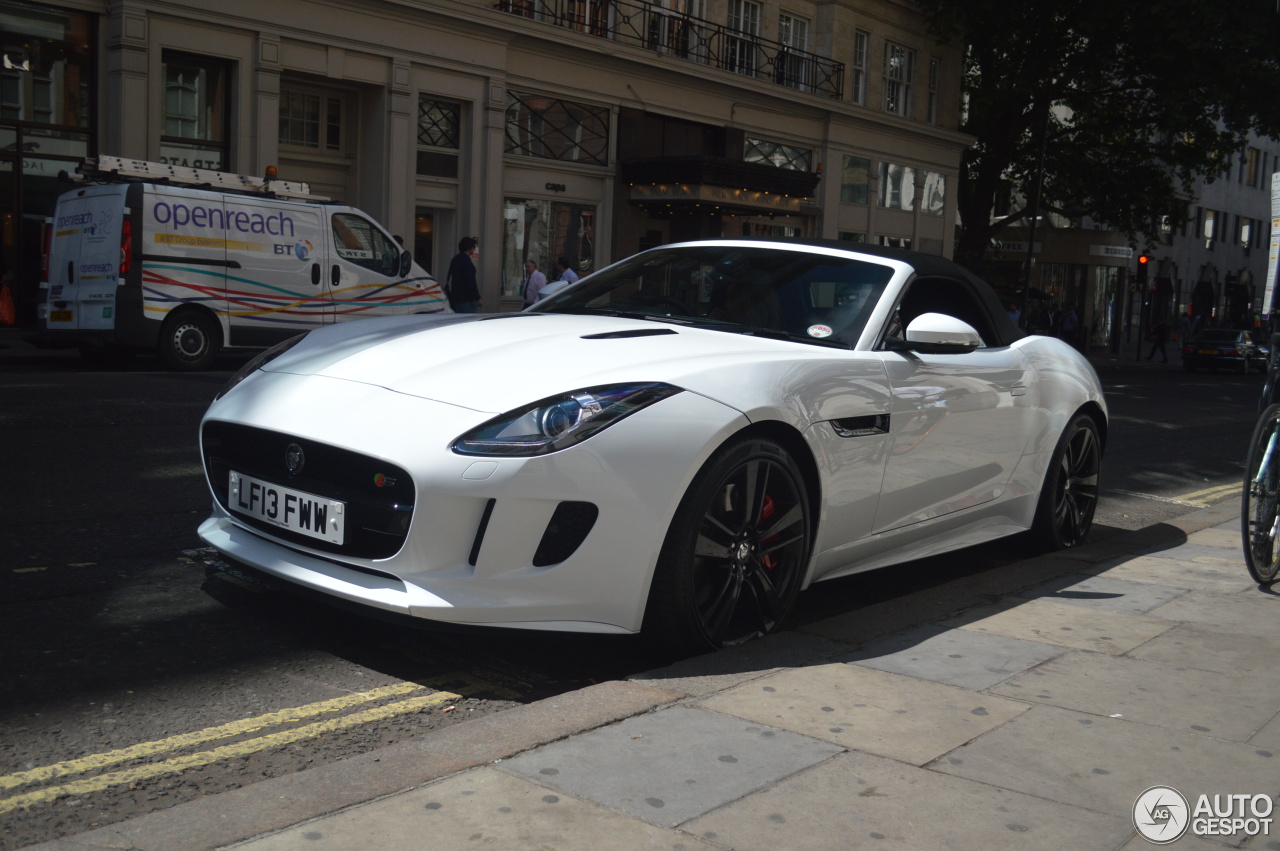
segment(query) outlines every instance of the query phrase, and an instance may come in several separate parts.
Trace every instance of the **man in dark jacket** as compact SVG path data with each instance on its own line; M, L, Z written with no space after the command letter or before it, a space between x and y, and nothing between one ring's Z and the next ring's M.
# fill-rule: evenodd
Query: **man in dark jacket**
M451 309L458 313L477 313L483 308L477 281L475 259L478 255L478 241L473 237L465 237L459 243L459 253L452 258L446 280L446 289Z

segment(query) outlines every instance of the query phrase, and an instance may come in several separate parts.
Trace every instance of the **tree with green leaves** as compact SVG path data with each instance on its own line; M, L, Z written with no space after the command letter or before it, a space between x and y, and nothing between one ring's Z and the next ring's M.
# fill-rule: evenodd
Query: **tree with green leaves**
M955 259L979 270L988 247L1007 226L1026 224L1041 185L1038 209L1074 218L1088 216L1139 241L1166 215L1176 224L1186 216L1187 189L1197 177L1214 178L1242 151L1248 132L1280 137L1280 11L1276 0L1239 0L1229 3L1177 0L1095 2L1090 0L920 0L933 32L940 40L966 43L962 130L977 138L963 160L957 201L962 225ZM1028 199L1005 216L992 216L997 197L1011 182Z

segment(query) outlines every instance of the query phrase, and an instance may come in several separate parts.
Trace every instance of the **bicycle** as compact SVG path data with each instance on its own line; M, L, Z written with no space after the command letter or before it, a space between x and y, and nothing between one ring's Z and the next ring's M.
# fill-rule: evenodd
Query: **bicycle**
M1242 504L1241 528L1246 565L1252 578L1261 585L1269 585L1276 581L1280 566L1280 549L1277 545L1277 536L1280 532L1280 403L1272 403L1265 408L1258 420L1251 438L1246 462Z

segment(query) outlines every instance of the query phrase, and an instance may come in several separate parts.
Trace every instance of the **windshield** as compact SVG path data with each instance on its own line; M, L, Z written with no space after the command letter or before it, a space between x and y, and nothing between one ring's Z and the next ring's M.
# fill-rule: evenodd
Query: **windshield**
M533 311L559 313L595 312L636 316L742 333L758 333L816 343L854 345L895 269L886 264L783 248L708 244L655 249L605 269L534 306Z

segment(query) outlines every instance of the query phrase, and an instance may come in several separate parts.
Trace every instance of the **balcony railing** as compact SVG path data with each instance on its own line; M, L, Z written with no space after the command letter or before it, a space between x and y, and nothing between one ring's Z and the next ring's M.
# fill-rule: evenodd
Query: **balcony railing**
M639 0L501 0L495 6L498 10L536 21L652 50L658 53L833 98L842 98L844 64L779 43L747 35L719 24Z

